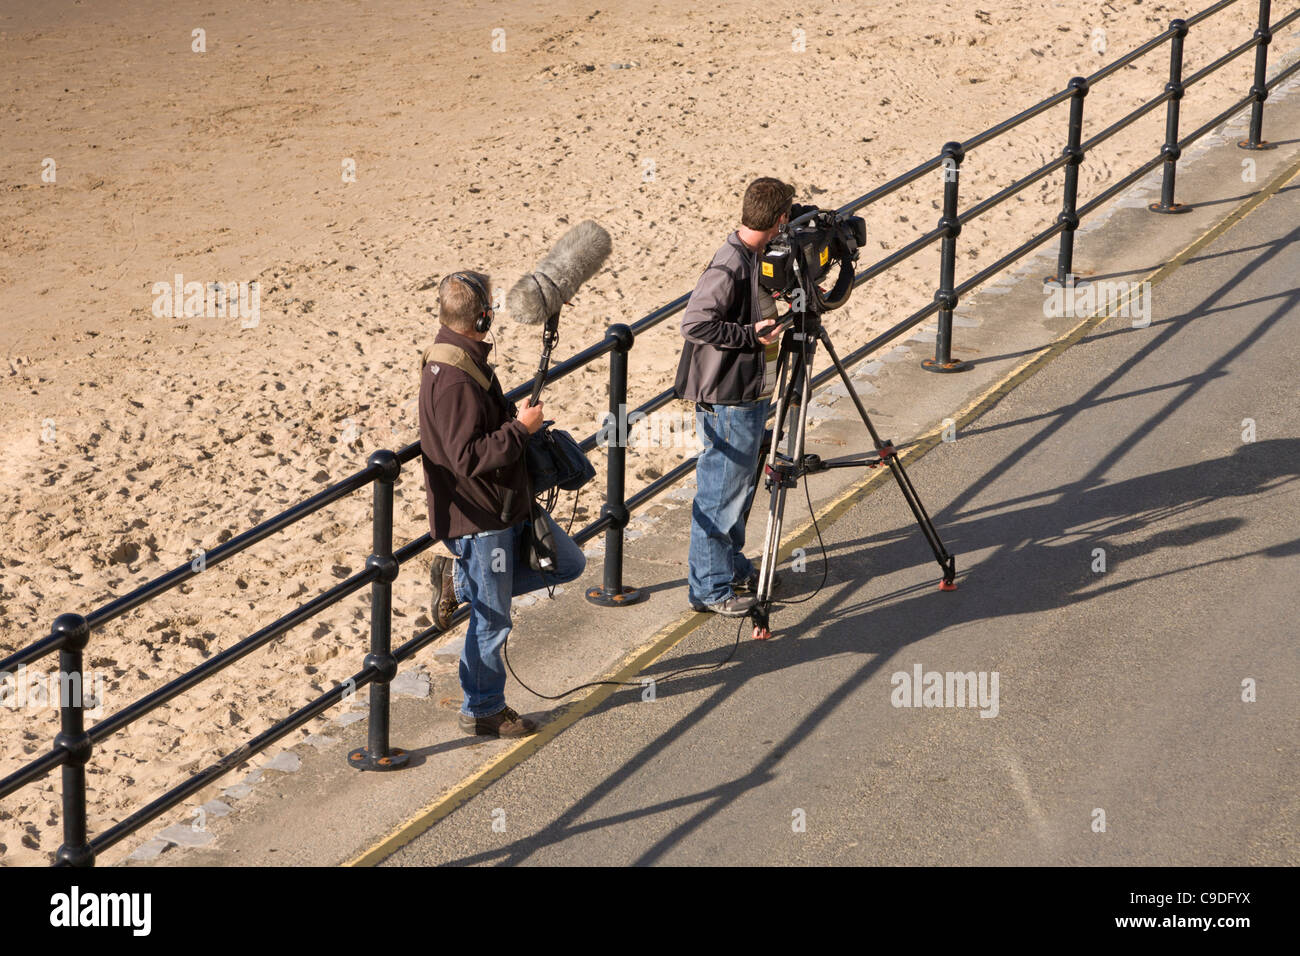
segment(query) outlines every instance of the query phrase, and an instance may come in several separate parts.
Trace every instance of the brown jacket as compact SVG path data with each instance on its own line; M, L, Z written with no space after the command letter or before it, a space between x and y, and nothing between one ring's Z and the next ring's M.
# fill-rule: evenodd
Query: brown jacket
M430 362L422 368L419 402L420 440L431 535L437 540L510 527L526 518L529 498L524 452L529 438L527 428L514 417L514 407L504 399L500 385L487 362L490 347L443 326L434 341L454 345L466 352L492 382L490 391L485 390L463 370L438 362ZM501 515L506 489L515 489L512 511L504 522Z

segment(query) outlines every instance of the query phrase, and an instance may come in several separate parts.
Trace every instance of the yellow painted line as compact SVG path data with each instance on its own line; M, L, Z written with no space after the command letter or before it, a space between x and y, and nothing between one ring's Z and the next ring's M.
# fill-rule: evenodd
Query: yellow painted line
M619 687L599 686L581 700L557 709L536 733L508 747L362 853L342 864L351 867L373 866L395 853L546 745L559 734L606 701ZM1084 319L1065 334L1026 360L966 406L953 418L958 430L981 416L1002 398L1111 316L1102 311ZM1261 191L1141 281L1157 285L1187 262L1193 255L1234 226L1300 173L1300 160L1276 176ZM665 627L600 680L628 682L709 620L706 613L689 612ZM822 509L819 525L829 527L891 472L880 467L847 487ZM901 460L916 461L941 442L941 426L898 452ZM813 522L809 519L788 539L779 556L782 561L814 536Z

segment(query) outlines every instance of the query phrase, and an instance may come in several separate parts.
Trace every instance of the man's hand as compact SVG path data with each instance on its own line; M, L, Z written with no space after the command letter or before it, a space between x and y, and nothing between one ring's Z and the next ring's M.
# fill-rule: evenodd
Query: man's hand
M525 400L518 413L518 420L524 424L530 434L534 434L543 428L543 404L532 405L530 398Z
M785 328L775 319L767 318L756 323L754 327L759 342L765 346L777 342L781 337ZM765 335L764 330L771 330Z

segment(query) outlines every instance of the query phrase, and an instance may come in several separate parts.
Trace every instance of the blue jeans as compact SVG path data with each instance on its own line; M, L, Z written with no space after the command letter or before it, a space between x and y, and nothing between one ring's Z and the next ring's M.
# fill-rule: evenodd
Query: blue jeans
M548 515L556 543L556 571L544 573L533 571L520 556L521 541L528 523L522 522L510 528L444 540L445 544L457 558L453 578L457 599L470 603L470 615L459 667L459 676L464 695L461 713L473 717L491 716L505 708L506 673L500 651L512 626L510 610L512 597L576 579L585 569L586 557L578 546Z
M733 597L732 581L745 579L754 572L753 564L744 554L745 529L744 520L755 491L755 476L765 430L769 400L763 399L753 403L730 406L712 404L711 411L696 404L697 434L703 446L696 469L697 491L693 504L689 555L688 598L694 604L710 605Z

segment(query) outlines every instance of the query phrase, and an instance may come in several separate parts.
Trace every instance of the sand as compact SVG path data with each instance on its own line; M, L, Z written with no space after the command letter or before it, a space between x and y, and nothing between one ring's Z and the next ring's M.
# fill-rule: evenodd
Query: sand
M0 510L8 538L0 555L0 654L44 636L57 613L91 610L362 467L370 451L415 441L416 358L435 331L429 282L459 267L489 271L503 292L579 219L595 218L612 233L615 253L564 314L559 359L598 339L609 322L630 322L688 289L736 221L746 182L769 173L796 183L800 200L836 206L1057 90L1203 6L1022 0L848 4L810 0L795 11L752 2L445 3L139 0L0 4L0 60L3 64L0 367ZM362 492L94 633L87 658L113 712L363 566L369 547L370 494ZM368 599L351 599L113 738L91 760L91 829L94 834L358 668L368 639ZM930 251L862 290L828 322L842 352L929 301L938 273ZM1064 107L969 156L962 183L965 206L1057 154L1064 142ZM1050 223L1059 207L1059 174L965 229L960 241L959 279ZM57 775L0 803L0 864L44 864L60 843ZM937 174L870 209L864 264L935 226L941 185ZM188 283L260 283L259 319L157 314L155 286L181 274ZM1090 93L1085 128L1093 133L1162 88L1168 57L1163 49ZM1081 168L1084 199L1153 154L1163 139L1163 107L1097 152ZM547 393L547 413L580 437L595 430L606 401L607 365L600 362ZM57 710L0 708L0 775L50 747ZM632 354L634 404L670 385L681 342L673 320L643 337ZM1187 47L1188 73L1251 36L1255 5L1245 2L1194 30ZM1190 130L1250 88L1250 55L1187 94L1183 130ZM427 627L427 555L395 583L395 641ZM517 385L536 363L537 334L501 315L496 340L502 380ZM426 531L418 467L398 484L398 543ZM631 455L630 490L644 484L689 451L652 447ZM579 503L578 522L599 511L594 489ZM1291 32L1274 38L1274 52L1296 45ZM205 52L193 52L193 30L204 29Z

